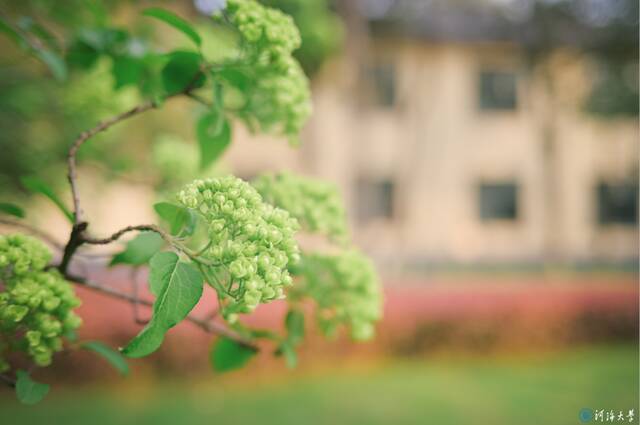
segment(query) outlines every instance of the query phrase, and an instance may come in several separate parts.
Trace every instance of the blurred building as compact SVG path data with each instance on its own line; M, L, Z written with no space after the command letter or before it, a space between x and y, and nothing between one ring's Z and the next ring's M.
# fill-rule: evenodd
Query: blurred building
M393 25L399 11L381 10L386 19L373 18L372 30L353 43L342 58L328 64L314 83L314 116L305 134L305 145L298 154L254 144L234 148L231 159L240 175L248 178L267 168L292 168L337 182L345 195L358 243L383 264L401 266L434 263L564 262L577 263L638 261L638 118L604 119L584 113L583 103L596 74L589 58L569 48L560 48L540 66L534 69L513 25L506 29L504 20L486 8L472 9L447 7L400 10L405 21ZM420 6L435 2L411 2Z

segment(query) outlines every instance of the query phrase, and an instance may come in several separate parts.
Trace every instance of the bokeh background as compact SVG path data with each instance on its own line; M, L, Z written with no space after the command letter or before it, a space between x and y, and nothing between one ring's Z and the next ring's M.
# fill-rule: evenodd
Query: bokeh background
M142 361L132 361L133 373L126 380L88 354L76 353L56 359L56 367L38 374L41 381L57 383L51 395L38 407L20 407L9 390L0 389L0 416L6 424L206 424L210 423L315 424L579 424L581 409L623 412L625 423L638 423L638 2L623 0L267 0L269 4L291 13L302 30L303 46L297 54L312 81L314 115L303 132L301 148L293 149L282 140L252 135L239 124L234 127L234 145L207 175L231 172L247 180L267 171L290 170L336 182L344 196L356 242L375 261L385 289L384 317L373 342L357 345L344 336L326 342L311 329L295 371L265 352L245 369L223 376L210 371L207 353L211 338L185 323L170 332L163 349ZM70 71L65 83L51 78L44 67L4 38L0 38L0 198L30 205L29 220L64 242L69 224L42 199L27 196L19 177L36 174L65 193L64 156L74 136L101 119L139 103L138 93L113 81L113 63L106 59L81 72ZM81 189L94 232L105 234L129 224L154 220L153 201L196 175L198 157L192 120L202 111L187 102L179 101L123 124L89 143L81 153ZM163 6L198 23L209 55L223 57L229 41L204 17L209 1L0 1L2 17L27 26L26 15L50 26L53 44L68 30L79 31L85 26L125 26L154 41L158 48L185 43L177 33L162 30L139 13L146 6ZM82 336L121 346L138 331L130 306L81 289ZM103 258L85 259L79 267L114 286L129 288L132 277L123 267L105 271ZM286 308L276 303L260 307L250 323L278 328Z

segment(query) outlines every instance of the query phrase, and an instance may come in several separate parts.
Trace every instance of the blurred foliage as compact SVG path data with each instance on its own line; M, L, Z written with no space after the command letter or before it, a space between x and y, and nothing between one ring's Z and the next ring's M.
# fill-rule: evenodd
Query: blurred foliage
M0 193L12 192L20 188L19 176L35 174L58 183L63 183L62 165L70 143L79 133L105 116L121 109L135 100L130 92L114 92L108 61L97 61L89 72L68 72L62 58L66 45L65 36L87 26L96 27L107 25L108 19L107 12L123 2L75 1L65 2L64 8L52 1L33 0L25 2L11 2L0 6L0 18L6 33L6 26L15 26L23 37L28 33L33 34L32 41L37 46L44 44L49 47L49 57L59 58L65 70L63 75L69 77L63 82L47 77L45 60L40 66L34 66L38 60L30 55L30 49L21 48L22 43L13 44L10 37L0 37L0 43L3 53L0 57L0 124L4 130L0 135ZM115 173L126 168L130 160L124 156L104 154L115 150L117 130L108 137L103 137L103 142L89 145L82 152L83 158L103 158ZM78 54L70 45L67 50L69 57Z
M639 116L638 93L638 62L639 58L638 45L639 34L638 27L639 4L637 0L604 0L587 1L581 0L537 1L513 0L513 4L529 4L530 14L523 29L525 33L525 46L531 59L535 62L540 61L559 46L566 46L576 48L592 57L597 64L595 71L597 75L593 88L586 102L585 109L589 112L605 117L628 116Z
M4 130L0 136L0 197L21 189L19 176L36 174L57 184L64 183L61 172L68 146L79 133L102 119L134 105L141 98L156 98L163 82L158 76L167 59L155 53L167 50L166 45L190 47L188 39L173 31L153 32L155 27L149 18L137 15L138 4L129 0L73 0L62 3L47 0L30 0L22 2L3 2L0 6L0 47L4 53L0 56L0 124ZM330 53L335 52L340 42L341 27L338 18L330 9L326 0L303 1L299 0L273 1L265 2L293 14L302 34L302 48L296 53L307 73L313 74ZM142 154L163 130L137 129L145 137L122 137L125 128L119 126L99 137L101 143L88 143L81 151L81 159L97 165L109 178L133 171L133 164L150 164L151 155ZM201 52L211 60L228 59L236 54L237 34L202 18L196 26L202 40ZM121 22L132 29L131 34L119 28ZM227 93L226 100L239 102L232 93ZM145 146L144 150L132 148L131 144ZM182 6L190 13L194 13L193 7ZM163 175L150 177L159 179L162 186ZM172 76L164 74L164 82ZM134 86L141 88L137 94Z

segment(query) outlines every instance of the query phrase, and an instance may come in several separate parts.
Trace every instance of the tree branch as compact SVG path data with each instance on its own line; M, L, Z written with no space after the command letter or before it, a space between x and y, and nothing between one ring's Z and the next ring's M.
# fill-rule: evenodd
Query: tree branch
M79 148L88 140L95 135L105 131L114 125L120 122L146 111L157 107L159 105L154 101L147 101L125 112L115 116L100 123L91 129L81 133L71 146L67 156L68 174L68 178L71 188L74 210L74 223L77 225L82 222L82 212L80 204L80 199L77 186L77 163L76 158Z
M258 349L253 342L223 324L198 318L192 315L188 315L185 320L207 332L227 337L245 346L256 350ZM149 307L153 307L153 302L144 299L140 299L133 295L118 290L77 276L65 275L68 280L82 286L115 298L126 301L133 304L143 305Z
M83 241L86 243L96 245L103 245L111 243L117 240L125 234L129 232L136 231L150 231L155 232L162 236L166 241L171 242L170 236L157 226L152 224L146 224L140 225L128 226L120 230L105 238L94 238L86 236L83 237Z

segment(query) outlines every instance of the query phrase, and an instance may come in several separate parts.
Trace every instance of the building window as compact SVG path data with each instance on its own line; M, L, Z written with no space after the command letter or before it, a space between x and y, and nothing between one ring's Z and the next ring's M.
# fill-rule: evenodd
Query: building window
M362 178L358 180L356 189L357 211L359 222L366 222L377 219L391 219L393 215L394 187L394 183L389 179L376 179Z
M365 69L364 76L367 84L365 89L367 90L366 97L371 104L382 107L389 108L395 105L396 100L395 67L390 63L374 64Z
M479 188L479 211L480 217L483 221L498 220L516 220L518 216L518 186L514 183L494 183L492 184L481 184Z
M516 74L512 72L482 71L479 77L479 109L487 111L502 111L515 110L517 107L517 79Z
M637 225L638 221L638 184L610 184L602 182L597 187L597 199L598 221L602 225L611 224Z

